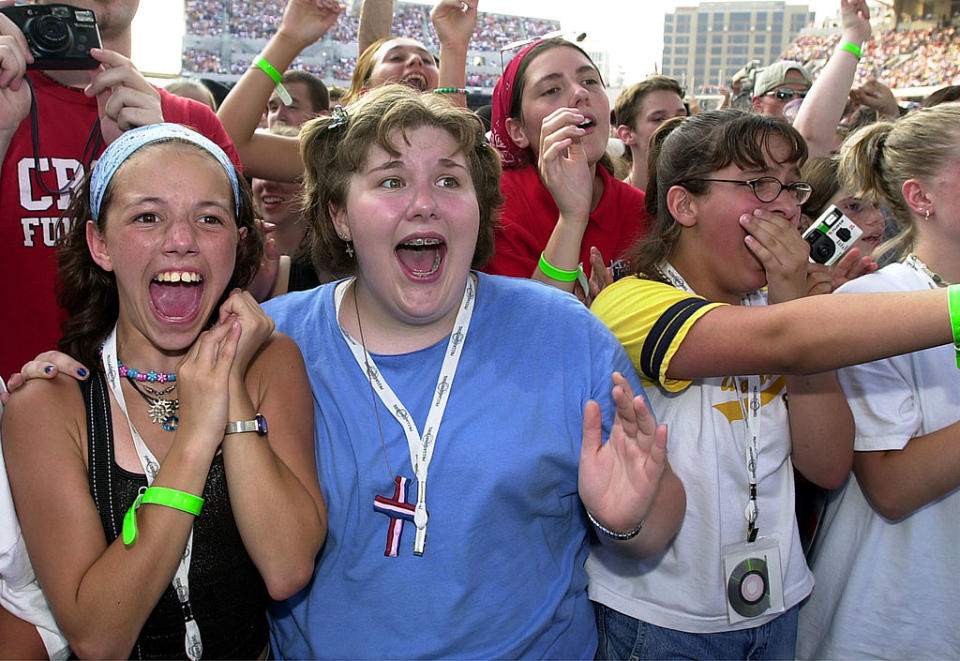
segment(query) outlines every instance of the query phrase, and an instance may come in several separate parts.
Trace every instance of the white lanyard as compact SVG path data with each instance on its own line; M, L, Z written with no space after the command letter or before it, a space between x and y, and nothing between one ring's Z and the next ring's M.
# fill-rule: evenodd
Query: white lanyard
M909 253L902 263L906 266L928 277L931 282L927 285L932 289L936 289L942 286L946 286L950 283L943 282L942 278L937 274L931 271L919 258L915 253Z
M747 441L743 449L748 481L748 502L743 513L748 524L747 542L755 542L758 532L757 521L759 512L757 496L757 463L759 458L760 414L761 403L760 390L760 378L757 374L751 376L731 378L735 385L737 400L741 410L745 424ZM681 275L669 263L664 261L659 266L660 272L670 284L691 294L696 294ZM741 304L746 306L763 304L763 298L756 292L751 292L741 297ZM747 383L748 405L745 405L741 385L743 379Z
M413 418L379 372L373 359L363 346L340 327L341 332L362 371L366 373L370 383L384 405L401 425L407 438L411 462L418 484L418 491L414 519L417 530L414 547L414 554L422 555L424 549L428 516L426 508L426 487L428 470L435 447L438 430L446 407L472 315L475 301L475 285L472 276L468 276L465 290L445 354L432 403L427 418L422 436L418 432ZM335 293L335 313L339 323L339 311L348 286L357 279L353 278L337 286Z
M127 420L134 443L148 486L154 481L160 465L155 456L147 446L130 419L122 391L117 359L116 338L116 324L103 346L102 361L110 388ZM184 616L186 630L185 637L185 652L192 661L197 661L202 655L203 648L199 628L193 616L190 602L188 573L192 554L193 529L192 527L172 583Z

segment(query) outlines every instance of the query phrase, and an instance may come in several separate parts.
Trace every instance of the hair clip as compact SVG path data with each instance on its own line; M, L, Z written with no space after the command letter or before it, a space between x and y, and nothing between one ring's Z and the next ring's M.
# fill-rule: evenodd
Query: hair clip
M327 129L330 130L336 130L348 123L349 118L347 113L343 106L338 104L332 109L331 120L328 124Z

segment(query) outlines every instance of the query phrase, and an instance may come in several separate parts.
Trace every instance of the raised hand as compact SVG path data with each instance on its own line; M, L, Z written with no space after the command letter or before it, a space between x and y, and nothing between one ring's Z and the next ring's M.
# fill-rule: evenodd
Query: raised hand
M233 362L232 374L242 380L250 362L261 346L273 332L275 326L273 321L260 307L250 292L234 289L220 308L218 324L222 325L239 324L241 332L236 350L236 356Z
M101 131L105 142L110 144L125 131L135 127L162 122L163 117L159 92L150 84L136 68L130 59L114 51L103 49L91 49L90 53L102 66L91 74L91 81L84 91L87 96L96 97L99 111Z
M809 253L809 246L803 238L794 223L780 214L758 208L753 214L740 216L740 224L749 233L745 239L746 245L762 264L766 272L768 289L768 302L772 304L801 297L807 295L807 268Z
M335 0L290 0L284 10L278 34L282 33L285 37L294 39L303 48L316 42L323 37L345 9L345 5Z
M478 16L478 0L440 0L431 12L430 16L440 42L445 47L459 47L466 50L476 25Z
M564 219L581 221L585 227L589 217L593 193L593 179L587 157L581 141L586 131L578 126L587 118L576 108L558 108L544 118L540 132L538 169L545 185L553 197Z
M0 131L12 134L29 112L31 97L29 88L23 81L27 64L34 62L23 33L6 15L0 14ZM0 1L0 7L12 6L12 0Z
M844 38L857 45L861 45L871 38L870 12L866 0L841 0L840 7L842 29Z
M178 435L215 448L220 444L228 417L230 398L229 380L241 335L241 323L234 319L218 324L211 329L200 334L176 368L178 392L180 425L177 431Z
M584 411L583 438L579 469L579 494L586 509L605 527L611 530L626 532L634 529L647 517L658 491L667 463L666 454L667 430L665 425L657 425L642 396L635 397L627 380L619 373L614 373L612 395L617 408L609 440L602 444L601 410L595 401L588 402Z
M829 267L821 264L813 263L808 263L808 295L814 295L830 293L848 281L865 274L876 271L879 267L876 261L868 255L862 255L859 248L852 248L835 264Z
M881 118L894 120L899 118L900 109L895 96L889 87L876 79L871 79L858 88L851 90L850 99L856 103L876 110Z

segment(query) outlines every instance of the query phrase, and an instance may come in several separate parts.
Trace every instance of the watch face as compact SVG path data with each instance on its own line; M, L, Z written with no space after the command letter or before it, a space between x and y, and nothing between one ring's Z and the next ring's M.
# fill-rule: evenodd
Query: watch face
M261 436L265 436L268 432L267 422L264 416L258 413L255 418L257 425L257 434Z

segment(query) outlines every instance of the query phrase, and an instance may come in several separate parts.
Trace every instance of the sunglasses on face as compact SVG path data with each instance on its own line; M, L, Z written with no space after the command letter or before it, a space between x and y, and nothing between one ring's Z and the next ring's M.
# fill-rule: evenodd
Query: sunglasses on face
M789 88L782 88L770 93L766 94L774 96L781 101L787 101L797 97L801 99L805 98L807 91L799 91Z

